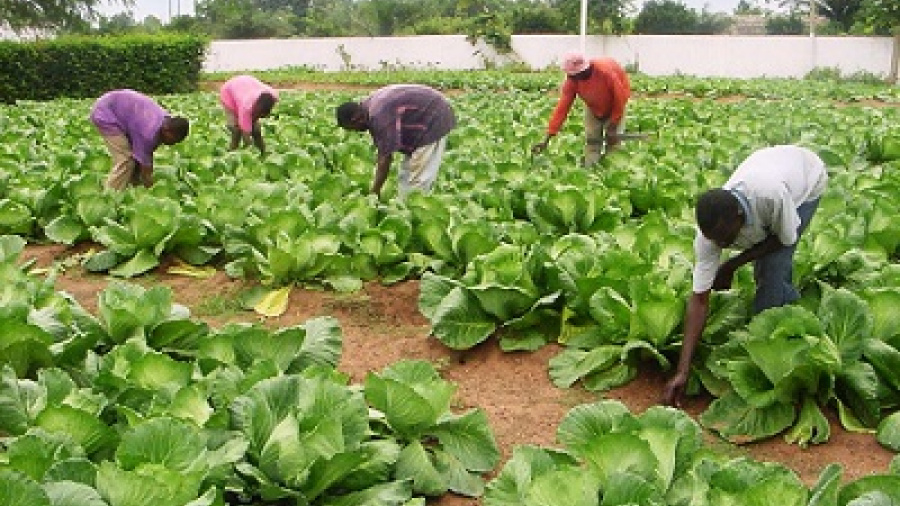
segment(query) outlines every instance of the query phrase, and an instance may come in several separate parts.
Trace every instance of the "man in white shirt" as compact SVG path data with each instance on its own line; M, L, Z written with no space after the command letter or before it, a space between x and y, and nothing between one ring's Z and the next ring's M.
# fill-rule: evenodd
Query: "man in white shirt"
M695 258L692 293L688 301L684 325L684 340L677 370L665 387L662 401L669 405L679 405L688 378L695 347L705 327L711 290L724 290L730 288L735 270L753 261L756 292L754 303L755 312L791 303L800 297L792 283L793 259L798 239L810 222L826 186L828 178L824 163L815 153L803 147L784 145L757 150L741 163L722 188L707 191L698 199L696 210L698 229L694 242ZM740 250L739 254L722 261L721 255L724 248Z

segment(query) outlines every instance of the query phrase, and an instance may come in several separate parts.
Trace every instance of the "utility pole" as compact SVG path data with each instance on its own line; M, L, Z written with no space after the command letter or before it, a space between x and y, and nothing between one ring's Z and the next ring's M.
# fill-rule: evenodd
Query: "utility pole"
M817 0L810 0L809 25L810 31L809 35L810 39L811 59L810 66L810 71L814 71L818 66L818 55L816 35L815 30L816 30L817 14Z
M588 0L581 0L580 19L580 49L583 55L586 53L586 43L587 21L587 12Z
M810 33L810 37L815 37L815 32L817 20L817 0L810 0L810 14L809 21Z

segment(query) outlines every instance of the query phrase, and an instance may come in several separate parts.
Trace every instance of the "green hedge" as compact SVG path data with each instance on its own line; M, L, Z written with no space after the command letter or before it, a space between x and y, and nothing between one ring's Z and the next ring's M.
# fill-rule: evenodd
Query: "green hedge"
M61 97L82 98L95 97L110 89L131 88L149 94L159 94L188 92L196 89L208 42L205 38L184 34L136 35L112 37L69 37L31 42L0 41L0 102L12 103L18 100L48 100Z

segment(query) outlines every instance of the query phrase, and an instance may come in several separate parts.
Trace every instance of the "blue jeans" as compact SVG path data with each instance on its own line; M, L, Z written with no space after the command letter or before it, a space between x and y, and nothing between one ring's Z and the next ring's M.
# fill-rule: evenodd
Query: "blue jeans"
M798 300L800 296L792 281L793 271L793 258L799 239L809 224L818 206L819 198L802 204L797 210L801 222L798 228L798 240L792 245L783 247L759 259L754 262L754 276L756 284L756 294L754 302L754 312L758 313L769 308L782 306Z

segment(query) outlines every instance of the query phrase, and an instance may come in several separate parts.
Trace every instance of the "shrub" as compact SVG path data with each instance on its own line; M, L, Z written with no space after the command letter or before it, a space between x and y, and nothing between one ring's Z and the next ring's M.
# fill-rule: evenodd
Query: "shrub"
M93 97L111 89L131 88L152 94L161 94L194 91L196 88L207 44L204 38L183 34L131 35L115 37L69 37L31 42L0 42L0 102L12 103L18 100L48 100L62 97L79 98Z

